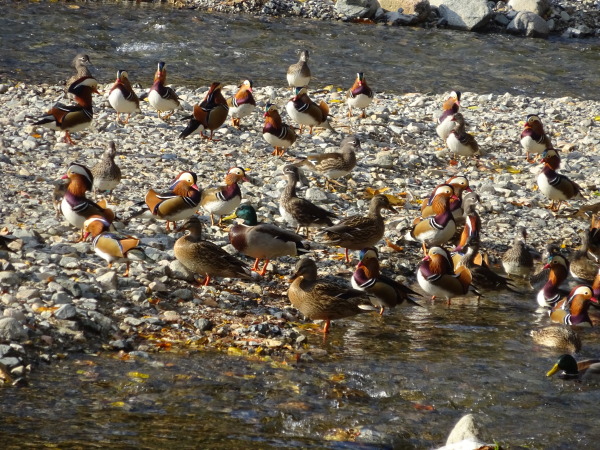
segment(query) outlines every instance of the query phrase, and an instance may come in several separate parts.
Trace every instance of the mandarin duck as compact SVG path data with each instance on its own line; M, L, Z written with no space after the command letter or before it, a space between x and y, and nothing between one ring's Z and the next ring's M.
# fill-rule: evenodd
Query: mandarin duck
M587 322L592 325L588 312L590 306L592 302L597 304L598 300L593 295L592 287L585 285L580 285L572 289L568 297L560 301L550 312L550 318L552 322L568 325L579 325Z
M570 259L570 263L569 268L571 276L582 281L591 282L594 278L596 274L598 266L598 262L590 259L589 245L590 239L590 230L586 229L581 234L582 239L580 248L573 255Z
M97 81L92 77L83 77L71 84L68 90L69 93L73 94L77 105L65 105L61 103L57 103L43 116L36 122L32 125L40 126L54 130L58 130L65 131L64 141L73 145L74 143L69 133L85 130L91 124L93 117L92 93L98 94L97 85Z
M67 177L66 179L61 178L52 182L53 186L53 191L52 195L53 205L57 219L62 214L61 209L62 201L67 191L68 183L69 185L70 181Z
M296 190L296 184L299 180L299 169L293 165L288 165L283 168L284 173L287 177L287 184L280 197L279 211L281 216L286 222L292 226L296 226L296 232L298 233L301 227L305 227L307 239L309 238L309 227L324 227L333 225L332 219L336 219L336 215L320 207L305 199L297 197Z
M184 120L189 119L190 121L187 127L180 134L179 138L185 138L194 133L198 133L204 139L214 140L213 137L214 131L221 127L226 121L229 109L227 101L221 91L223 85L218 82L213 82L210 87L204 99L199 105L194 105L193 115L184 117ZM208 129L211 135L207 136L203 132Z
M450 206L450 210L456 222L463 220L464 216L464 212L462 204L463 195L465 192L469 193L473 192L469 185L468 179L465 176L459 175L450 177L445 183L437 186L427 200L421 203L421 217L427 217L435 214L431 206L432 203L437 193L437 189L442 186L447 185L452 186L456 199L451 199Z
M597 262L600 262L600 215L593 215L592 217L590 226L589 245L588 255Z
M93 66L90 59L88 55L84 53L79 53L73 58L71 65L75 70L75 74L73 75L67 80L66 85L67 89L76 81L82 78L94 78L90 70Z
M547 149L542 155L542 161L545 165L537 178L538 189L549 199L553 201L549 208L553 211L559 211L562 201L566 201L580 195L581 187L576 183L565 176L556 172L556 161L558 154L556 150L552 149Z
M487 255L480 252L479 247L479 243L471 243L467 247L462 249L461 257L458 261L454 260L454 270L457 271L460 266L465 266L470 271L472 279L471 284L475 289L496 290L507 290L514 293L518 293L514 288L509 279L495 272L490 266L487 259Z
M456 123L456 127L451 131L446 140L446 144L449 150L456 155L468 157L477 155L478 156L483 154L474 136L466 132L466 123L462 113L456 113L450 120Z
M547 372L546 376L549 377L553 375L560 370L563 370L559 375L560 378L568 380L581 380L600 379L600 359L590 359L577 362L574 357L568 354L565 354L560 357L555 365Z
M374 97L374 93L367 84L363 72L358 72L357 77L352 87L346 92L346 102L348 106L348 116L352 117L352 108L362 109L361 118L366 118L366 109L371 103Z
M536 344L577 353L581 350L581 340L578 334L570 327L553 325L537 330L532 330L530 334Z
M598 267L598 270L596 275L593 281L592 286L594 297L599 298L600 300L600 267Z
M543 153L545 150L553 147L550 139L544 131L543 125L538 115L534 114L529 114L526 119L525 127L520 136L520 142L523 148L526 152L526 158L529 163L530 159L529 153L539 154Z
M442 106L443 111L437 120L438 125L436 127L436 131L439 136L445 143L451 131L456 127L456 122L452 121L453 116L459 111L460 106L461 92L459 91L452 91L449 97L444 102Z
M288 85L293 89L297 87L303 87L308 85L311 79L311 72L309 66L308 67L309 54L308 50L304 50L300 52L299 61L296 63L289 66L287 72L287 77Z
M536 298L539 306L545 308L553 308L558 303L562 296L563 291L560 289L560 285L565 281L569 273L568 262L563 256L556 254L549 256L547 264L544 266L544 270L549 268L549 273L547 281L538 293Z
M380 308L379 314L383 315L385 308L393 308L405 301L414 305L421 306L410 295L421 296L410 288L380 273L380 267L377 250L373 246L360 251L360 261L356 268L354 273L351 278L352 288L364 291L371 295L371 303L375 306Z
M131 260L141 261L147 259L143 249L139 247L140 240L131 236L122 236L116 233L110 232L110 224L103 216L95 215L88 218L83 224L84 240L90 235L93 237L92 246L94 252L108 263L108 267L111 268L114 262L125 261L126 265L126 270L122 276L127 277L129 274Z
M220 247L213 243L202 239L202 224L196 216L192 216L181 226L179 230L186 230L190 233L180 238L175 242L174 249L174 254L177 260L191 272L204 277L203 285L207 287L212 277L232 278L251 279L251 273L246 264L236 258L228 253Z
M179 98L173 89L165 85L167 73L165 62L158 62L158 67L154 77L154 82L147 94L143 94L140 99L147 97L149 103L157 112L158 118L167 121L176 110L181 109ZM160 115L165 112L169 113L165 116Z
M466 295L471 287L472 276L466 267L461 266L456 273L453 270L453 266L451 257L448 251L440 247L435 246L430 248L418 267L417 272L417 279L420 286L426 293L432 296L432 300L438 297L446 298L448 306L452 298L459 297Z
M326 177L326 182L325 186L328 190L331 184L336 180L347 175L353 170L356 165L357 161L355 152L361 148L359 139L355 136L348 136L341 141L339 151L319 154L310 154L295 165L305 166L312 171L322 174Z
M232 122L232 126L239 128L241 119L250 115L256 107L256 103L252 93L253 84L251 80L243 80L243 82L239 87L238 92L233 96L227 99L227 104Z
M502 256L502 265L506 273L510 276L515 276L524 278L528 278L533 268L534 264L533 256L528 249L525 242L527 235L527 231L525 227L519 227L517 231L512 245Z
M62 177L64 179L69 179L66 192L61 203L61 211L63 215L69 223L79 229L82 229L85 221L90 217L94 215L99 215L104 218L110 223L115 219L115 215L112 210L105 208L103 203L98 204L86 198L86 192L92 189L94 180L93 176L90 170L81 164L75 163L71 163L67 170L67 174ZM80 239L83 240L83 230Z
M305 316L312 320L324 320L325 324L322 330L323 333L328 333L330 326L330 321L349 317L376 309L370 305L368 294L360 290L344 288L339 284L323 280L318 277L316 264L312 259L304 257L297 262L294 272L290 278L291 284L287 292L292 305Z
M170 222L174 222L174 227L176 221L188 219L193 216L199 207L201 196L201 192L197 184L197 177L195 173L190 171L186 171L179 174L169 188L169 191L159 194L151 188L145 196L145 202L151 213L155 216L166 221L166 232L170 231Z
M283 156L285 149L289 148L297 140L297 135L292 127L282 122L277 106L267 102L264 115L265 121L264 126L262 131L263 137L267 143L275 148L271 155L279 156Z
M119 70L117 73L117 78L109 93L108 99L110 104L117 113L116 119L117 123L121 121L120 116L122 114L127 114L127 116L123 123L127 124L132 113L140 113L140 101L131 84L128 77L128 73L124 70Z
M239 252L256 259L251 270L258 272L261 276L265 275L268 264L272 259L284 256L297 256L310 252L310 247L303 243L303 237L291 231L279 227L270 223L258 223L255 209L250 204L243 204L236 209L235 216L244 220L243 224L236 224L229 229L229 241ZM259 272L259 261L266 259L262 268Z
M225 179L225 185L213 188L204 189L202 193L200 204L204 210L210 214L211 226L215 226L214 215L220 215L218 225L221 226L223 216L230 214L241 204L242 194L238 183L242 181L250 181L246 176L244 169L240 167L232 167L227 173Z
M295 87L295 96L290 99L286 105L286 110L291 119L300 124L300 133L302 133L303 126L309 126L309 134L312 134L313 127L322 127L336 133L332 127L328 120L329 114L329 107L323 100L318 104L311 100L308 95L307 87Z
M380 194L374 196L371 200L369 206L369 210L366 216L356 215L347 218L332 226L327 227L322 230L325 235L325 243L339 246L345 248L345 256L346 262L350 262L348 255L348 250L360 250L366 247L372 247L383 238L385 227L385 223L381 213L382 208L393 212L397 212L390 202L387 196Z
M456 252L462 252L465 247L471 245L479 245L480 241L481 227L481 219L476 210L476 206L479 200L475 193L474 195L469 195L465 198L464 207L464 220L465 224L462 231L457 245L453 251Z
M98 191L106 191L112 194L112 192L121 180L121 171L115 162L114 159L116 155L116 147L114 142L110 140L108 147L103 153L101 159L91 168L91 172L94 178L93 183L93 187L94 195L97 196Z

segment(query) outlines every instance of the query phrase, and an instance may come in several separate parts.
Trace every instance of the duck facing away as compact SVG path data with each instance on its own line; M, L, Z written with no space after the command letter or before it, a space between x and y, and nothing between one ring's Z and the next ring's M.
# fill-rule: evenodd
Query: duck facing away
M559 325L553 325L537 330L532 330L530 333L533 339L537 344L558 349L575 353L578 353L581 349L582 344L579 335L570 327Z
M558 376L563 379L579 380L600 379L600 359L590 359L577 362L574 357L568 354L563 354L558 360L554 366L547 372L546 376L549 377L561 370L563 371Z
M224 84L217 82L213 82L210 87L204 99L199 105L194 105L193 114L184 118L190 120L188 125L178 137L183 139L194 133L198 133L201 138L205 139L219 141L213 138L214 131L221 127L226 121L229 109L227 101L221 91ZM204 134L205 129L210 131L209 137Z
M466 132L466 123L462 113L455 113L451 121L456 122L456 127L451 131L446 140L446 144L450 151L454 153L454 155L469 157L482 154L481 150L474 136Z
M519 227L515 236L513 244L502 256L502 265L506 273L510 276L528 278L533 269L534 263L533 257L529 251L525 242L527 235L526 227Z
M461 91L452 91L450 95L443 103L442 108L442 113L437 120L436 133L445 143L451 131L456 127L456 122L452 121L454 114L458 113L460 107Z
M300 52L299 61L296 63L289 66L287 72L286 76L287 80L289 86L293 89L297 87L301 87L308 86L311 79L311 72L309 66L308 67L309 54L308 50L304 50Z
M306 87L295 88L295 96L286 103L286 111L291 118L300 125L300 134L304 126L309 126L309 134L312 134L313 126L325 128L335 133L335 131L329 122L329 107L323 100L318 104L309 98Z

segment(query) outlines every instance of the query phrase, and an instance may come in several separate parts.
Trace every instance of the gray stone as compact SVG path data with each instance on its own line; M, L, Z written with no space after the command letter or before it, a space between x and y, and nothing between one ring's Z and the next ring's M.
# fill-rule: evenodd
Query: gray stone
M57 319L64 320L68 320L73 318L77 316L77 311L75 307L71 304L64 304L58 308L54 313L54 315Z
M338 0L335 5L335 9L338 14L345 16L350 19L363 18L373 18L379 8L379 4L377 0Z
M38 289L30 288L26 288L18 291L16 295L17 299L22 300L28 300L38 298L40 298L40 292Z
M16 319L11 317L5 317L0 319L0 341L21 340L27 338L27 333L20 322Z
M477 448L486 444L481 439L482 430L481 426L475 421L475 416L472 414L467 414L460 419L449 434L446 444L447 447L456 448ZM465 443L464 447L455 445L459 443Z
M189 271L177 260L172 260L169 265L169 268L171 272L171 276L176 279L182 280L190 282L195 282L194 274Z
M21 363L20 359L15 357L5 357L0 359L0 364L2 364L10 368L10 367L14 367L20 365Z
M110 271L96 278L96 280L103 290L117 290L118 278L116 272Z
M531 12L521 11L515 17L509 24L507 28L508 32L516 34L523 34L529 37L547 37L550 31L546 21L536 14Z
M550 5L547 0L509 0L508 4L513 10L518 11L527 11L532 12L540 16L542 16L548 12Z
M185 300L192 300L194 295L192 290L188 289L177 289L171 293L171 297L178 299Z
M0 286L17 285L19 284L20 280L20 278L18 274L14 272L10 271L4 271L0 272Z
M211 330L214 325L213 324L210 320L203 318L199 319L194 323L199 332L200 331L206 331Z
M486 0L430 0L431 5L438 7L441 17L446 20L449 27L468 31L475 30L484 26L489 21L492 16L492 10Z
M15 308L8 308L3 312L4 317L10 317L14 318L20 322L23 323L27 322L26 321L26 317L24 313L20 310Z

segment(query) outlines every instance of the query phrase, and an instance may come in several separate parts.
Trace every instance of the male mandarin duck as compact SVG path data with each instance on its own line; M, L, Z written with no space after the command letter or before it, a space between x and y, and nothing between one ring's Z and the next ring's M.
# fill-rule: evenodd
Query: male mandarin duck
M600 379L600 359L594 359L584 360L577 362L574 357L568 354L565 354L560 357L555 365L547 372L546 376L550 377L560 370L563 370L559 375L560 378L568 380L581 380Z
M166 231L170 231L170 222L174 222L174 227L176 221L187 219L194 215L199 206L201 197L201 192L197 185L197 177L195 173L190 171L186 171L180 173L170 187L169 191L159 194L151 188L145 196L145 202L151 213L161 219L166 220Z
M281 217L289 224L297 227L296 232L302 227L306 227L306 236L309 237L309 227L324 227L333 225L332 219L336 219L336 215L320 207L305 199L297 197L296 190L296 184L299 180L299 169L293 165L288 165L283 168L284 173L287 177L287 184L281 195L279 209Z
M235 216L244 220L243 224L236 224L229 229L229 241L238 251L255 259L255 263L251 270L258 272L261 276L265 275L268 264L272 259L284 256L297 256L311 251L308 245L303 243L303 237L291 231L283 229L271 223L258 223L255 209L250 204L243 204L236 209ZM262 268L259 272L259 261L266 259Z
M446 144L449 150L456 155L468 157L483 154L474 136L466 132L466 123L462 113L456 113L450 120L456 123L456 127L450 132L446 140Z
M374 196L370 202L368 214L366 216L356 215L346 218L335 225L324 228L323 231L326 243L336 245L345 248L345 254L346 262L350 262L348 255L348 250L360 250L366 247L371 247L381 240L384 234L385 228L384 220L380 213L383 208L393 212L397 212L385 195L380 194Z
M86 192L92 189L94 181L93 175L89 169L82 165L77 163L71 163L67 170L67 174L62 177L64 179L69 179L66 192L61 203L61 212L68 222L77 228L81 230L85 222L90 216L99 215L103 217L110 223L114 220L115 216L112 210L106 208L86 198ZM83 240L83 231L81 237Z
M117 113L116 121L120 123L120 114L127 114L125 121L123 123L127 124L132 113L140 113L141 111L139 106L140 100L133 89L128 77L128 73L124 70L118 70L116 81L110 90L108 99L110 104Z
M537 330L532 330L530 334L535 342L540 345L577 353L581 350L581 340L578 334L570 327L559 325L553 325Z
M313 126L325 128L335 133L328 119L329 115L329 107L323 100L318 104L311 100L308 95L307 87L297 87L295 90L295 96L286 103L286 110L291 119L300 124L300 134L304 125L309 126L309 134L312 134Z
M380 308L379 314L383 315L385 308L393 308L405 301L414 305L421 306L410 295L419 296L421 295L391 278L381 274L377 250L373 247L364 248L360 253L360 261L351 279L352 288L364 291L371 295L371 303L375 306Z
M600 262L600 215L597 214L592 216L589 232L590 232L589 239L589 246L588 255L597 262Z
M474 195L469 195L465 198L464 207L464 220L465 224L462 231L457 245L454 250L456 252L461 252L467 245L477 245L480 243L481 225L481 219L476 210L476 206L479 200L475 193Z
M366 118L366 109L371 103L374 97L374 93L367 84L363 72L358 72L357 77L352 87L346 92L346 101L349 109L348 116L352 117L352 108L362 109L361 118Z
M466 295L470 289L472 277L467 267L461 266L455 274L450 254L445 249L435 246L430 248L425 256L419 265L417 272L417 279L421 288L434 299L439 296L446 299L449 305L452 298Z
M158 67L154 77L154 82L149 92L145 95L143 97L147 96L149 104L156 110L159 118L165 121L168 120L175 110L181 109L179 98L173 89L165 85L167 72L165 62L158 62ZM169 113L165 116L160 115L165 112Z
M315 262L311 259L306 257L300 259L296 265L294 273L290 278L291 284L288 290L288 297L294 307L311 320L324 320L325 324L322 330L323 333L328 333L330 326L330 321L350 317L362 313L375 310L369 303L369 297L361 290L343 288L339 284L319 279Z
M239 128L241 119L250 115L256 107L256 103L252 93L253 84L251 80L243 80L243 82L239 87L238 92L233 96L227 99L227 104L232 122L232 126Z
M111 193L119 183L121 180L121 170L115 162L114 159L116 155L116 148L115 143L111 141L98 162L90 169L93 176L93 189L95 197L99 191L106 191Z
M571 275L575 278L583 281L590 282L594 279L598 268L598 261L590 257L589 246L590 248L590 230L586 229L581 234L582 239L580 248L573 255L570 259L570 263L569 267Z
M274 147L273 155L278 156L283 156L285 150L291 146L297 140L297 136L293 128L283 122L276 105L267 102L264 115L265 121L264 126L262 131L263 137L267 143Z
M588 310L592 302L598 304L598 300L593 295L592 287L585 285L581 285L572 289L568 297L557 304L550 313L550 318L552 322L561 323L567 325L579 325L587 322L592 326L592 322L588 314Z
M83 53L78 53L74 58L72 62L72 66L75 70L75 74L70 77L66 84L67 89L76 81L82 78L94 78L90 70L92 64L90 58L87 54Z
M538 293L536 298L539 305L544 308L553 308L558 303L562 296L562 292L560 286L566 279L569 273L568 262L562 255L554 254L549 257L544 269L549 269L548 280Z
M523 148L526 152L526 157L527 161L530 161L529 153L539 154L543 153L545 150L553 147L550 139L544 131L543 125L538 115L534 114L529 114L526 119L525 127L520 136L520 142Z
M182 132L179 137L184 138L194 133L198 133L203 138L213 140L214 131L221 127L225 123L229 110L228 103L221 91L223 84L218 82L213 82L209 88L209 90L201 103L194 106L193 114L184 118L190 120L189 124ZM205 130L209 130L211 135L207 136L204 133Z
M468 179L465 176L459 175L450 177L445 183L437 186L426 201L423 201L421 205L421 217L427 217L435 214L431 206L432 203L437 193L437 189L442 186L447 185L452 186L456 199L451 199L450 206L450 210L452 213L455 221L461 221L464 215L464 212L462 204L463 195L465 192L469 193L473 192L469 185Z
M597 273L593 281L592 286L593 294L596 298L600 299L600 267L599 265Z
M65 105L61 103L57 103L38 121L33 124L54 130L60 130L65 131L64 141L73 145L74 143L69 133L80 131L86 129L91 123L93 118L92 95L94 93L98 94L97 85L97 81L92 77L84 77L77 80L70 85L68 92L74 95L77 105Z
M240 205L242 197L241 191L238 183L242 181L249 181L243 168L239 167L232 167L227 173L225 180L225 185L214 188L203 189L200 204L204 210L210 214L211 226L215 226L214 215L220 215L218 225L220 226L222 222L222 216L230 214Z
M524 278L528 278L533 268L534 264L533 256L528 249L525 242L527 235L526 227L519 227L515 235L513 245L502 255L502 265L505 271L508 275L520 277Z
M122 276L128 277L131 260L140 261L146 259L145 253L139 246L140 240L131 236L122 236L116 233L110 232L110 224L103 216L95 215L89 218L84 222L83 229L85 240L90 234L93 238L92 245L94 252L108 263L108 267L111 268L114 262L122 261L126 261L126 270Z
M455 272L457 272L459 267L464 266L470 271L472 279L471 284L475 289L498 290L507 290L514 293L518 292L514 288L509 279L495 272L489 265L487 255L479 251L479 243L472 243L462 249L460 255L460 259L453 259Z
M340 144L340 148L338 152L332 152L317 154L309 154L296 165L301 166L305 166L313 171L321 174L326 177L326 189L330 189L330 184L339 178L346 176L353 170L356 165L357 161L355 152L361 148L359 139L355 136L348 136L343 139Z
M456 127L456 122L452 121L454 114L458 113L460 107L461 91L452 91L447 100L443 103L442 107L443 111L437 121L436 133L445 143L451 131Z
M207 287L212 277L252 279L251 273L246 264L236 258L228 253L220 247L213 243L202 239L202 224L196 216L192 216L181 226L180 230L186 230L190 232L176 241L174 247L174 254L177 260L191 272L204 277L204 281L203 285Z
M287 77L288 85L293 89L297 87L303 87L308 85L311 79L311 72L308 65L309 55L308 50L304 50L300 52L299 60L297 63L290 65L287 71Z
M549 149L542 154L544 166L537 178L537 183L540 190L548 199L553 200L550 209L553 211L558 211L562 202L573 198L580 194L581 189L579 185L562 174L557 173L553 163L558 155L557 151L553 149Z

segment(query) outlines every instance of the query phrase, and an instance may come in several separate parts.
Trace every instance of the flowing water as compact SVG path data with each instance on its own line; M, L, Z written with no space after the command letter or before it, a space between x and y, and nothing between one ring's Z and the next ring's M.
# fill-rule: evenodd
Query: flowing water
M270 361L260 358L202 352L152 354L152 359L121 360L111 355L72 355L33 372L28 388L2 390L0 429L3 448L55 446L62 448L164 448L171 445L180 448L430 448L443 443L454 423L468 411L481 414L491 437L505 444L538 448L597 448L600 437L597 421L600 390L596 385L561 381L544 377L560 353L534 345L528 331L547 322L547 317L536 314L533 294L488 295L477 305L474 300L416 308L398 308L382 318L365 316L336 323L328 340L307 332L309 343L328 352L297 361ZM296 49L310 48L317 84L349 85L356 71L364 71L377 89L395 92L440 92L454 88L479 92L504 92L600 99L599 41L563 42L450 32L291 20L236 18L176 10L156 5L22 2L2 4L0 77L35 83L64 81L70 74L69 62L77 51L85 49L91 56L99 79L109 83L117 69L126 68L133 80L149 86L157 60L168 61L170 83L200 86L215 80L230 82L249 76L259 85L284 83L285 68L296 59ZM584 329L582 358L600 355L600 332L595 329Z

